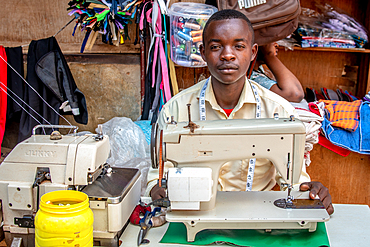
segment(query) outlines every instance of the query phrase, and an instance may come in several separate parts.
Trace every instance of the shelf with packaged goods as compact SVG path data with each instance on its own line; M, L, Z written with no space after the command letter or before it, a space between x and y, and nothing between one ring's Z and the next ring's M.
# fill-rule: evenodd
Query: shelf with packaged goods
M360 48L335 48L317 47L313 47L303 48L298 46L294 46L293 48L293 52L294 50L301 51L311 51L330 52L337 52L356 53L361 53L370 54L370 49ZM279 49L282 49L291 50L291 49L280 46Z

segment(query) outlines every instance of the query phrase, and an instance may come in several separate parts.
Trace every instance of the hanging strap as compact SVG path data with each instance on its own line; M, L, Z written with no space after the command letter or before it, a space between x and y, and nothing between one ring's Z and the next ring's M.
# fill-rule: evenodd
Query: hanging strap
M166 45L168 46L167 53L169 66L170 72L171 83L172 87L172 91L173 95L175 95L179 92L178 87L178 85L176 75L175 67L174 63L171 59L170 57L170 53L169 44Z
M161 19L160 10L158 3L154 2L152 9L152 24L154 33L152 38L151 47L152 47L155 41L154 52L152 70L153 76L155 73L155 69L157 61L159 54L159 60L161 64L162 74L162 78L161 82L156 83L163 83L164 93L166 103L171 99L171 91L169 83L168 70L167 62L162 39L163 38L162 31L162 23ZM154 75L152 78L152 87L155 87L155 83L156 81ZM149 17L147 13L147 20L150 21L150 15Z
M208 85L210 78L211 77L209 77L204 84L201 90L199 100L199 104L200 120L202 121L206 120L205 96L206 89ZM252 187L255 168L256 158L251 158L253 159L249 159L249 164L247 178L246 191L251 191ZM261 118L261 100L257 89L254 85L250 83L251 87L252 87L252 91L255 97L256 101L256 118Z

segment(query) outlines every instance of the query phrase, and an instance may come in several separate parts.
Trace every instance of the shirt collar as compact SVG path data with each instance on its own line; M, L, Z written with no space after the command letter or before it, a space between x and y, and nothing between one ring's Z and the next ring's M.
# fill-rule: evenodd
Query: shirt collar
M256 104L256 100L251 86L251 82L246 78L242 93L236 106L235 105L234 111L236 111L240 109L245 103L249 103ZM221 108L218 104L214 94L212 85L211 81L211 77L208 78L209 81L206 90L205 96L205 100L209 102L211 104L212 108L217 110L221 110ZM200 97L200 92L197 98L199 99ZM202 88L204 84L202 84L201 88ZM206 83L206 82L207 81L203 82Z

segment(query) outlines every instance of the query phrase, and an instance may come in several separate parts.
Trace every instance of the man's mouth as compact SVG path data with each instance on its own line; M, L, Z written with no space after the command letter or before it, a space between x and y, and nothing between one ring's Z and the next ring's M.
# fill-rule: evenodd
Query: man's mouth
M224 73L230 73L235 71L238 70L238 66L231 64L225 64L218 66L218 70L219 70Z

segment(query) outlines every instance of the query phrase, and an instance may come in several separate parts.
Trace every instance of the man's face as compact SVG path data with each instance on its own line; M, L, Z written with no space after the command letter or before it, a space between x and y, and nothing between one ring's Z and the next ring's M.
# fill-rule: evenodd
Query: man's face
M258 48L256 44L252 45L252 35L248 27L248 25L244 20L238 19L228 19L226 20L212 21L204 34L204 43L201 49L202 58L206 61L212 77L212 81L228 85L238 82L244 83L246 74L250 64L256 55Z

